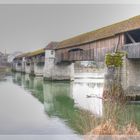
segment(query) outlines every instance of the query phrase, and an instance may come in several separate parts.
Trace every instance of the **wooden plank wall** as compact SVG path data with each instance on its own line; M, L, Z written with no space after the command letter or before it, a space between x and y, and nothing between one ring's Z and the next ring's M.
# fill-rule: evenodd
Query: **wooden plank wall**
M136 59L140 58L140 43L131 43L133 44L128 44L124 46L124 49L127 53L127 58L132 59Z
M119 37L120 36L119 48L124 45L124 35L122 34L120 35L119 35L105 39L100 40L95 42L84 45L78 46L76 47L66 48L56 50L56 58L58 62L65 61L104 61L105 55L108 52L113 52L118 43ZM76 49L77 48L77 51L71 51L72 49ZM82 49L83 51L79 50Z

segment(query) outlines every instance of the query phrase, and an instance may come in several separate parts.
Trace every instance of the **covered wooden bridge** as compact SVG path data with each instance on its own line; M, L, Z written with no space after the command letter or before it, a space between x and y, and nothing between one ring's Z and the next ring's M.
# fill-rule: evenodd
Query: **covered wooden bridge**
M23 68L26 62L25 69L25 73L33 73L36 75L43 75L45 79L52 80L74 80L74 67L73 63L76 61L89 61L104 62L105 57L106 53L111 52L122 51L126 51L127 55L124 61L124 65L122 69L122 81L125 86L131 86L140 85L140 79L139 75L140 67L140 15L135 17L131 18L118 23L113 24L90 32L86 33L58 42L52 42L47 45L47 47L39 50L16 57L13 63L16 61L17 71L20 71L18 66L22 65Z
M97 30L82 34L78 36L62 41L59 43L56 49L56 56L57 62L70 61L94 61L104 61L105 55L107 53L116 51L116 49L125 49L128 53L128 58L140 58L140 48L139 50L140 43L139 45L140 39L140 16L136 16L127 20L104 27Z
M38 75L43 76L43 71L45 60L45 49L43 49L45 48L41 49L31 52L25 53L16 57L15 58L13 61L13 69L19 72L22 72L38 76Z

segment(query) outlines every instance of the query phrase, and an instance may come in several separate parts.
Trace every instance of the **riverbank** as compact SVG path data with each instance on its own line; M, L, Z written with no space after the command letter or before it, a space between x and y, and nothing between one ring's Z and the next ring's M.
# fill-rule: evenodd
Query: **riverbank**
M88 140L108 139L113 140L115 139L118 140L134 138L139 139L140 137L140 123L135 120L137 119L135 118L140 117L136 115L138 110L134 110L133 106L131 104L131 108L128 108L129 104L128 106L127 101L122 103L121 102L109 101L105 101L104 104L104 115L100 120L98 125L97 126L93 126L93 130L92 128L91 131L86 134L85 139ZM131 111L131 115L130 113Z

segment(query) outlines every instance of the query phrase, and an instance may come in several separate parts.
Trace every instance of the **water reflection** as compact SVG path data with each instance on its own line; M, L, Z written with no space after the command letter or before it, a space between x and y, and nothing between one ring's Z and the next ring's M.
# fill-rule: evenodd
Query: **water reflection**
M67 101L64 105L68 102L67 100L69 99L72 105L73 106L78 107L81 109L85 109L91 111L93 114L101 116L102 114L102 100L99 98L95 98L98 97L102 97L103 85L104 80L102 79L93 79L89 81L81 80L83 79L78 79L73 82L69 83L70 82L44 82L42 78L36 77L32 77L28 75L22 75L18 73L14 75L13 82L19 85L24 87L26 89L31 92L32 95L38 98L38 100L42 102L42 103L47 104L47 108L53 104L54 106L54 100L60 100L58 99L62 98L61 104L62 103L64 103L62 101ZM91 97L93 98L88 98ZM46 105L45 106L46 109Z
M102 79L94 79L91 81L87 81L86 83L84 78L84 83L82 80L78 81L80 80L75 80L74 84L73 85L73 91L72 93L75 103L76 106L83 108L90 111L94 114L99 115L97 116L102 116L102 100L99 98L102 97L103 89L103 84L104 80Z
M83 133L84 125L83 128L79 128L79 123L82 127L82 121L83 121L81 117L83 114L83 112L87 113L86 110L91 111L93 114L100 115L102 114L102 100L98 98L87 98L87 95L94 95L101 96L103 85L103 80L93 80L89 82L82 82L84 81L78 79L74 82L71 83L67 82L44 82L42 78L36 77L31 77L28 75L22 75L18 73L14 75L13 76L13 82L19 85L28 91L42 103L44 104L44 109L46 113L50 117L58 117L64 120L68 126L72 127L75 131L79 133ZM91 122L87 122L87 124L89 123ZM82 110L82 115L81 113Z
M89 111L94 115L99 116L99 117L104 115L103 113L105 109L101 99L102 95L103 87L104 80L100 78L101 79L85 79L87 78L81 79L77 79L73 82L69 83L70 82L44 82L42 77L32 77L28 75L24 75L19 73L13 74L12 79L9 76L7 82L3 88L10 85L15 86L11 91L12 93L10 98L13 98L13 102L18 101L15 105L16 107L20 106L15 113L17 115L20 111L26 109L20 114L18 119L13 115L14 120L12 124L8 123L12 126L10 128L8 124L9 130L2 131L1 132L2 128L0 128L0 132L7 133L5 132L12 133L16 132L21 133L25 133L32 134L30 133L57 134L72 134L77 133L84 134L86 129L86 132L90 131L93 126L89 117ZM134 113L132 112L131 113L135 114L135 118L136 122L140 125L140 114L138 110L140 106L134 106L136 105L127 108L133 108L131 111L137 111ZM36 98L32 98L30 102L26 96L26 95L31 95ZM5 114L10 116L12 112L6 107L7 112ZM9 93L9 89L5 89L4 92L7 92L7 95L3 94L7 97ZM23 98L22 100L18 98L19 93L22 94ZM23 107L19 105L20 100L22 103L27 100L23 106ZM27 114L28 112L31 116L24 116L23 113ZM4 127L4 122L0 116L0 122L1 120ZM32 99L38 100L37 105L34 100L32 102ZM20 123L16 120L21 120L22 118L21 125L20 127ZM39 103L43 104L43 108L41 108ZM16 127L15 131L10 131ZM22 128L18 132L18 127ZM32 116L35 119L31 120ZM35 106L37 110L35 112ZM40 120L40 124L38 121L36 120ZM13 108L14 111L14 105ZM130 112L127 113L130 114ZM12 101L7 101L10 102ZM39 111L38 109L39 106Z

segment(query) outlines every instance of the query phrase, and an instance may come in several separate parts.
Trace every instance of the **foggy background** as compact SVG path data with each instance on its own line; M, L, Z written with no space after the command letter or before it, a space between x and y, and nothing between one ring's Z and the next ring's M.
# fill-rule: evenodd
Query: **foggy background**
M10 53L17 51L22 51L24 52L36 50L36 49L45 47L49 42L54 41L60 41L74 36L83 33L94 30L113 23L118 22L123 20L140 14L140 4L117 4L119 5L113 4L97 4L78 5L52 4L54 5L44 4L37 5L29 4L31 5L23 4L12 4L7 5L1 4L0 7L0 51Z

